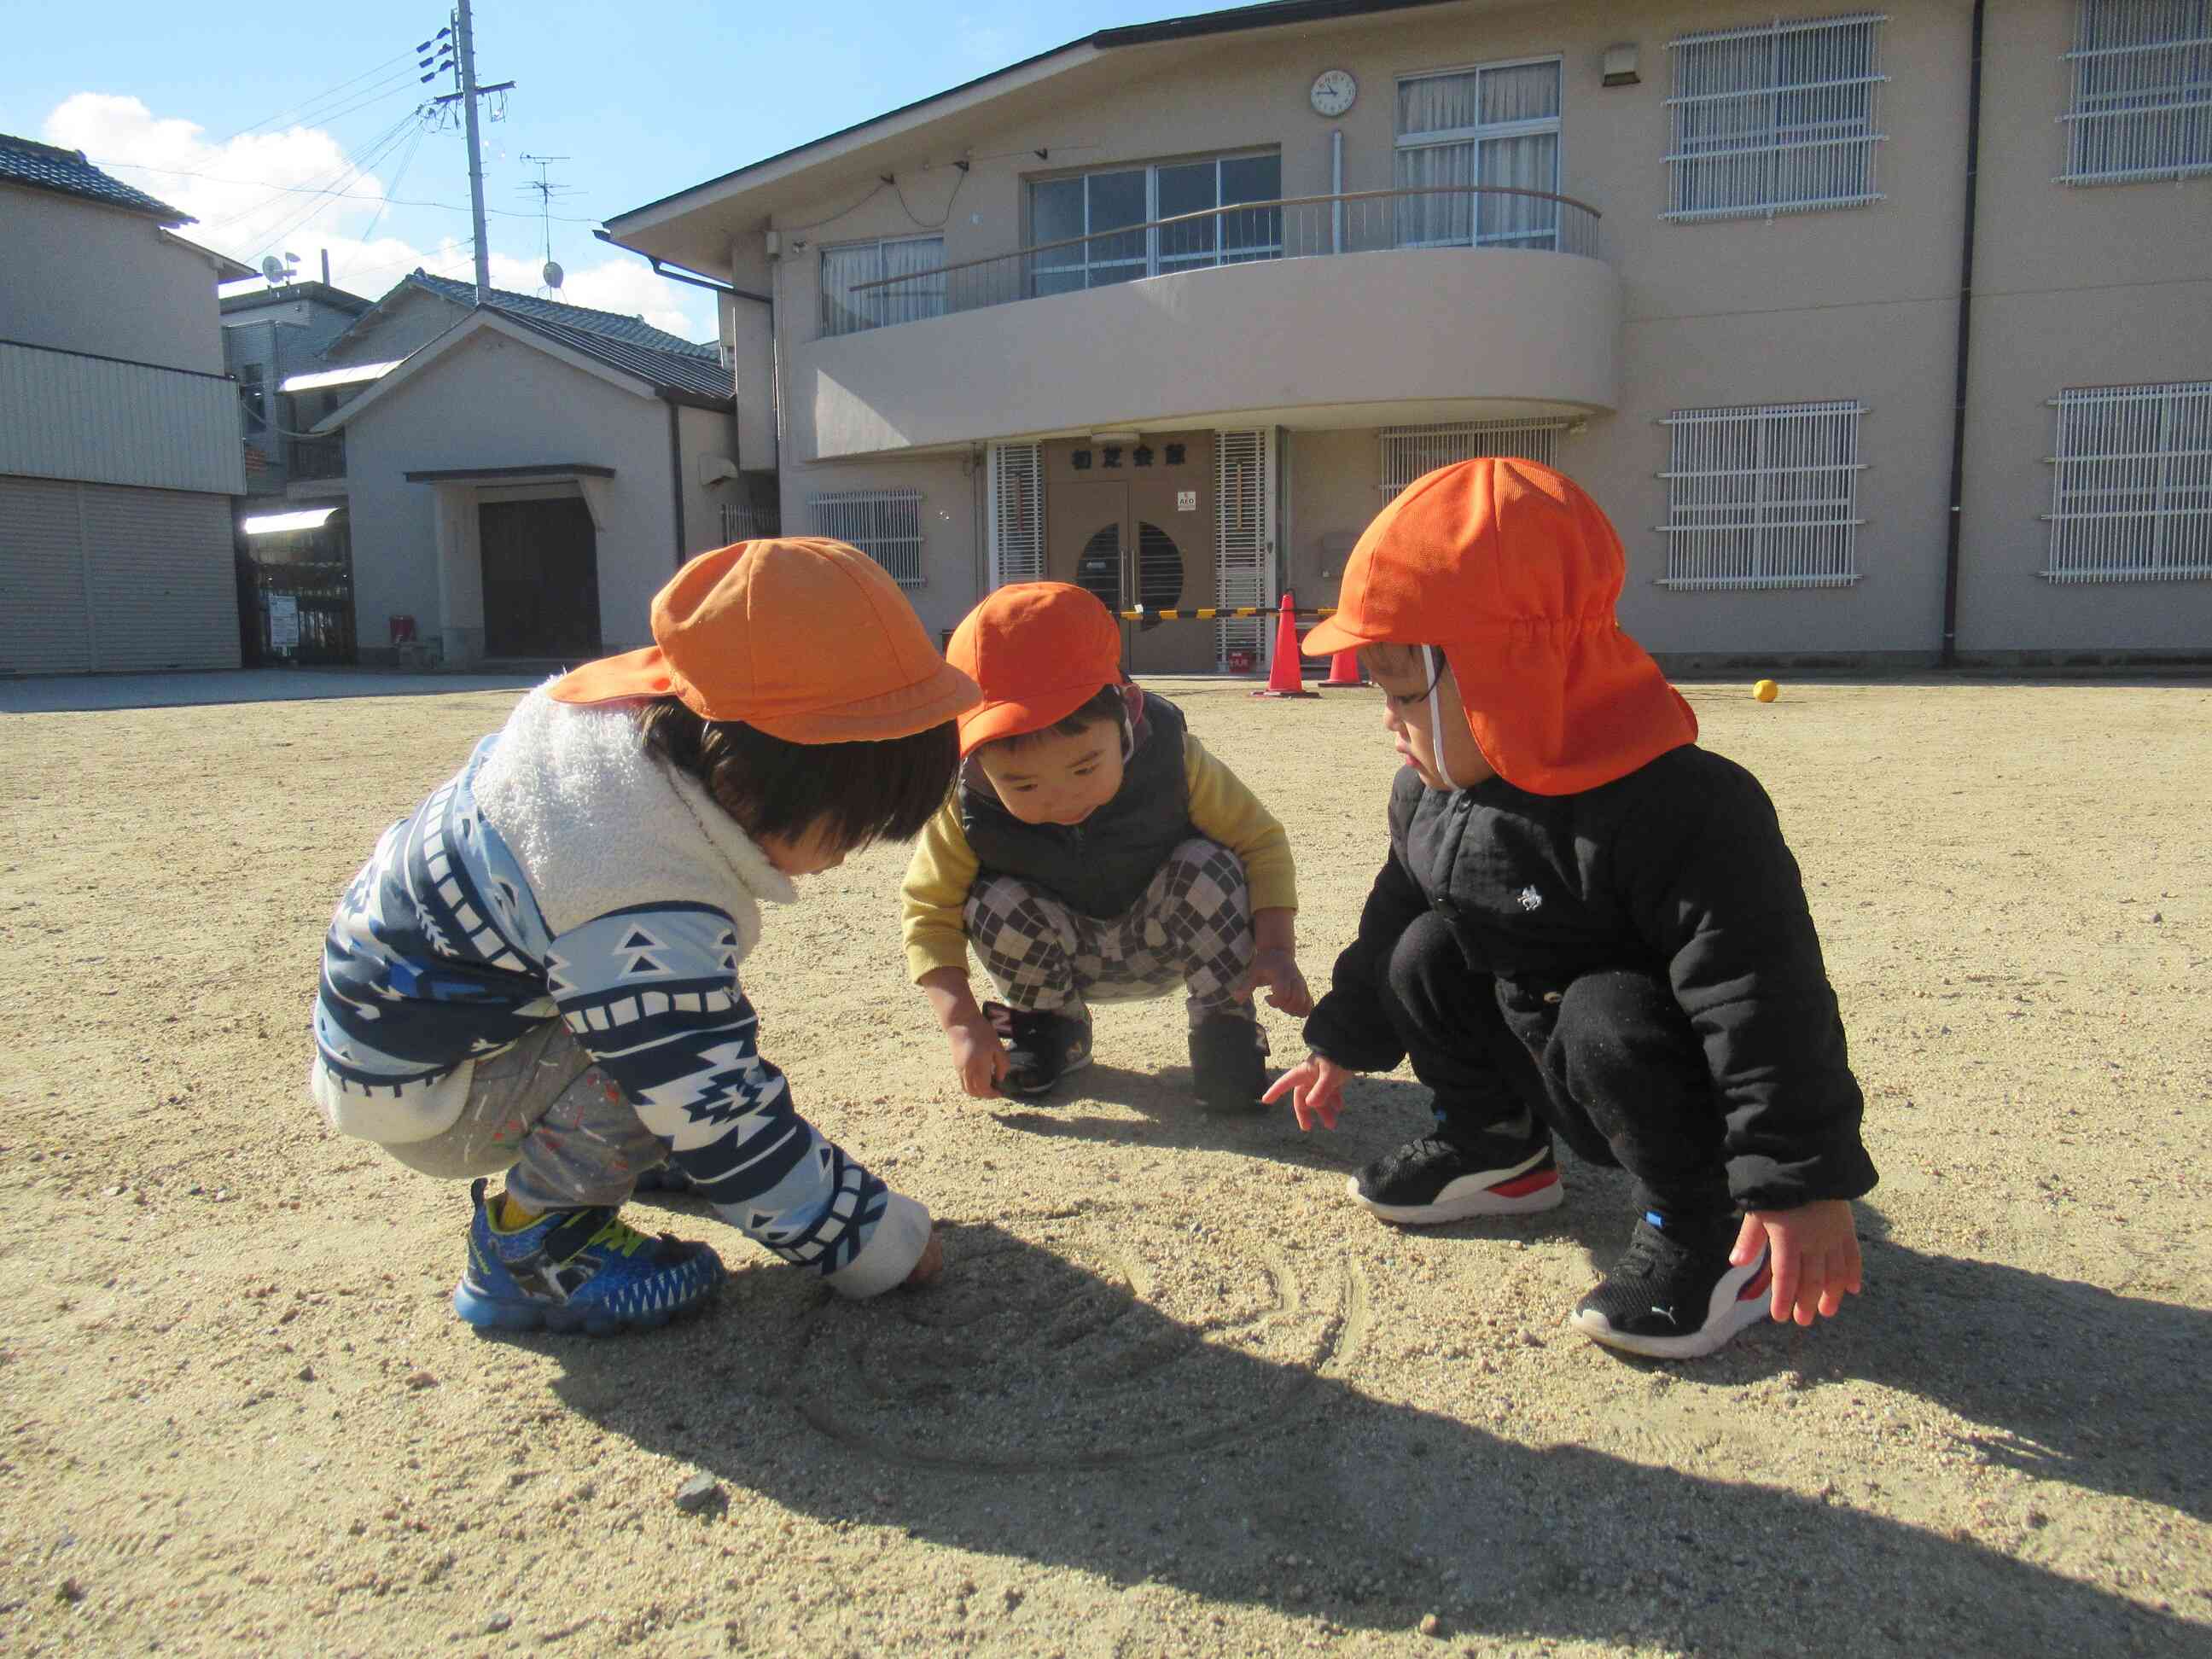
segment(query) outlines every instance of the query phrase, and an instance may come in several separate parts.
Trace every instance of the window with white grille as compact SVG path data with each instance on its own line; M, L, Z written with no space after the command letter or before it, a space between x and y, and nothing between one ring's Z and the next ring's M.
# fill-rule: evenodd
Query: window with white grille
M1677 221L1856 206L1881 199L1875 178L1878 86L1887 78L1879 70L1880 14L1788 21L1692 34L1670 42L1672 137L1670 206L1662 217Z
M2178 178L2212 172L2212 0L2077 0L2073 49L2066 54L2072 81L2069 108L2061 119L2069 137L2063 182L2117 183Z
M1404 78L1398 82L1395 181L1400 190L1427 192L1400 198L1397 234L1399 246L1489 246L1555 248L1558 241L1558 203L1547 195L1474 194L1463 187L1479 185L1547 193L1559 191L1561 64L1556 58Z
M921 492L915 489L834 491L811 498L816 534L845 541L875 559L903 586L924 585Z
M780 514L775 508L725 502L720 507L720 521L722 545L731 545L739 542L777 536L780 532Z
M872 241L824 249L821 256L822 335L833 337L892 324L945 314L944 242L941 235ZM884 286L856 289L860 285L882 281Z
M1665 587L1695 590L1844 586L1856 582L1858 517L1859 438L1863 406L1854 401L1676 410L1662 422L1671 434L1667 481L1669 518L1658 530L1668 538Z
M2051 548L2045 576L2058 583L2212 578L2212 381L2065 390L2058 399Z
M1039 580L1044 578L1044 480L1039 446L1032 442L993 445L988 482L992 586Z
M1386 504L1415 480L1437 469L1478 457L1517 457L1553 465L1557 434L1566 424L1561 420L1528 422L1460 422L1383 428L1379 434L1380 467L1379 489Z
M1270 602L1270 566L1273 556L1273 437L1267 429L1218 431L1215 436L1217 526L1216 554L1217 604L1220 607L1265 606ZM1217 622L1217 659L1225 668L1231 652L1250 652L1255 663L1261 661L1267 636L1266 622L1258 618Z

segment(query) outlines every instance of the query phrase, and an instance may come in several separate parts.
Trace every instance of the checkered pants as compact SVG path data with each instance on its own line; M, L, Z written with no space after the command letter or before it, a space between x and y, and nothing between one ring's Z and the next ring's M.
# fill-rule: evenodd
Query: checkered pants
M1135 907L1118 918L1101 921L1082 915L1032 884L1003 875L988 876L975 884L963 908L968 936L1006 1002L1018 1010L1085 1016L1085 1000L1130 1000L1157 997L1178 979L1185 982L1192 1024L1212 1014L1249 1011L1230 994L1251 966L1255 949L1249 886L1242 863L1231 850L1201 837L1179 844L1164 860Z

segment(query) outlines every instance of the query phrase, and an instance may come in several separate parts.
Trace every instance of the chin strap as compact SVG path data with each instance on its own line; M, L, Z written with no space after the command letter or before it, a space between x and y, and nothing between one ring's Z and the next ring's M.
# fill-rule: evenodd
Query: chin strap
M1443 664L1435 647L1425 645L1421 647L1425 671L1430 681L1428 698L1431 720L1431 763L1449 790L1460 787L1451 775L1444 754L1443 733L1445 729L1440 708L1440 684Z

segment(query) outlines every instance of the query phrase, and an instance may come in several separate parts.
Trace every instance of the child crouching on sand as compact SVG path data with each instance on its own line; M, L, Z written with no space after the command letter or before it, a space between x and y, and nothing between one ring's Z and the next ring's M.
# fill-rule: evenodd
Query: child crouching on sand
M1851 1205L1877 1178L1858 1135L1863 1102L1798 871L1765 792L1743 768L1698 747L1691 709L1613 618L1626 561L1613 526L1571 480L1524 459L1477 459L1418 479L1373 521L1347 562L1339 611L1307 637L1310 653L1357 647L1387 699L1384 726L1404 763L1389 802L1389 853L1305 1035L1311 1054L1269 1092L1291 1095L1301 1125L1334 1124L1345 1078L1407 1058L1434 1096L1436 1131L1370 1164L1351 1182L1351 1197L1385 1220L1411 1225L1549 1208L1561 1200L1550 1136L1636 1177L1638 1219L1625 1252L1570 1317L1592 1340L1638 1353L1677 1358L1710 1353L1765 1313L1808 1325L1861 1287Z
M961 1083L970 1096L1041 1095L1091 1058L1090 1001L1157 997L1180 981L1187 991L1194 1091L1202 1109L1227 1115L1259 1109L1267 1043L1249 1003L1256 986L1268 986L1273 1006L1304 1014L1312 1004L1295 958L1296 876L1285 833L1251 792L1196 740L1175 704L1126 682L1118 624L1096 596L1066 583L1011 585L991 594L955 630L946 656L981 686L984 701L960 720L961 768L954 795L923 832L906 875L904 934L910 971L945 1030ZM1004 1000L977 1006L969 988L967 959L971 941Z
M760 902L793 900L793 878L825 871L877 838L910 839L943 801L957 762L953 719L977 700L974 683L941 660L896 585L867 556L836 541L793 539L741 544L690 561L653 603L653 647L590 663L530 694L443 787L386 833L343 898L325 945L309 1089L332 1128L380 1143L402 1164L442 1178L507 1176L496 1198L475 1180L467 1266L453 1300L457 1315L477 1326L588 1331L659 1324L708 1297L724 1271L710 1248L637 1233L617 1213L642 1174L668 1161L736 1227L850 1297L934 1277L942 1262L926 1208L891 1190L797 1114L785 1077L758 1052L757 1017L736 976L761 932Z

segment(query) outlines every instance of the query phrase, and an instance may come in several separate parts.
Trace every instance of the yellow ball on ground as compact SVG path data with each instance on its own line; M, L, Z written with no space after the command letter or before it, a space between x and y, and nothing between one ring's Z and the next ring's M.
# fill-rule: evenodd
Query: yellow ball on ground
M1778 697L1780 688L1773 679L1760 679L1753 685L1753 693L1755 699L1764 703L1771 702Z

